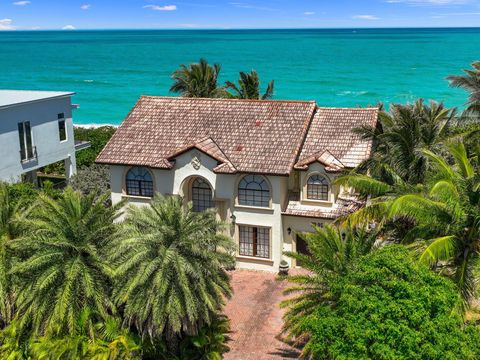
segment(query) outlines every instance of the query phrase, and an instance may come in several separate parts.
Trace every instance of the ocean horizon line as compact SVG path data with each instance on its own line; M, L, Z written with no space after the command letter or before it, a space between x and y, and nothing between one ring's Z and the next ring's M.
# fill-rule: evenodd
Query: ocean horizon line
M411 27L407 26L403 27L370 27L300 27L256 28L224 28L220 27L212 28L200 27L156 28L87 28L65 29L22 29L2 30L0 33L36 32L65 32L67 33L97 31L103 31L107 32L112 31L186 31L184 32L193 31L269 31L296 30L300 31L305 30L444 30L465 30L469 29L473 30L480 29L480 26L473 27L471 26L455 26L433 27L429 26L423 27Z

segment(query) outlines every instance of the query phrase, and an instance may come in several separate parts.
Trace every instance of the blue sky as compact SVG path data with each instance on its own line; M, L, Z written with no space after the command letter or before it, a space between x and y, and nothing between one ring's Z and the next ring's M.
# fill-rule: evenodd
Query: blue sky
M184 0L27 0L0 0L0 30L62 29L108 29L183 28L218 28L222 29L239 28L327 28L396 27L435 27L480 26L480 0Z

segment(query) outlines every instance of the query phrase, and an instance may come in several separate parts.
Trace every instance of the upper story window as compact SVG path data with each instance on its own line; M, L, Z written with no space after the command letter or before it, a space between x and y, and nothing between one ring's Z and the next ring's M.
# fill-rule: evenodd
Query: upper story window
M59 134L59 138L61 142L67 140L66 122L65 119L64 113L59 113L57 116L58 122Z
M153 178L149 170L143 167L134 167L129 170L126 176L126 189L127 195L139 196L148 197L153 197L154 193L153 186Z
M214 206L212 191L210 186L204 179L200 178L196 178L192 184L192 199L193 211L197 212L201 212L207 209L215 207Z
M270 191L269 186L266 180L262 176L256 175L248 175L243 177L239 184L238 191L238 204L243 205L261 207L270 207Z
M328 201L329 186L328 182L326 178L322 176L317 174L318 175L313 175L308 178L307 183L307 199L319 200Z
M33 145L32 136L31 125L29 121L18 123L18 127L20 147L20 155L22 161L26 161L32 159L36 157L36 151Z

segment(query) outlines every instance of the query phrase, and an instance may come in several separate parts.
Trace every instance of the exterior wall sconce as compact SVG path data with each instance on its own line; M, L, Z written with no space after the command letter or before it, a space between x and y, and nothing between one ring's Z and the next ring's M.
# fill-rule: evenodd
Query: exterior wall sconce
M291 235L292 231L291 227L290 226L287 230L288 235Z
M236 222L236 217L233 213L230 217L232 224L235 224Z

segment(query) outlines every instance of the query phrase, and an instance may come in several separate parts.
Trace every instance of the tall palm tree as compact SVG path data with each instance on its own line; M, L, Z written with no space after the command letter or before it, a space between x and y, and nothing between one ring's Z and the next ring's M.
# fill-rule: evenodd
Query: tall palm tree
M424 192L404 195L399 197L392 203L387 215L391 218L400 216L412 219L415 223L414 231L417 235L417 241L423 250L420 259L441 270L452 277L460 290L466 306L476 296L477 290L478 275L477 271L480 258L480 151L470 157L463 143L459 142L448 145L449 157L442 157L428 151L423 152L431 159L434 170L432 180L428 185ZM453 165L448 164L450 156L453 160Z
M10 274L12 266L12 256L11 245L12 241L20 236L22 232L23 219L29 211L19 203L15 204L9 195L8 187L5 183L0 183L0 327L2 328L8 324L13 318L15 307L15 299L16 291L14 288L14 283Z
M113 307L109 299L111 283L112 270L103 252L104 248L116 235L116 228L113 222L118 215L117 208L103 206L109 197L108 193L96 199L94 194L85 197L69 188L55 200L45 194L40 194L37 205L32 211L26 225L27 229L25 237L13 241L12 248L20 259L11 272L19 277L18 316L22 328L31 328L34 335L53 335L65 333L75 334L75 321L86 308L102 317L106 317Z
M420 259L453 278L461 292L467 306L476 293L476 283L478 279L476 271L480 257L480 152L477 147L470 155L462 142L448 144L448 153L442 156L436 154L428 150L423 151L424 155L429 158L432 167L429 178L424 186L418 185L400 189L367 177L352 175L339 178L338 183L352 187L358 191L374 194L366 207L353 215L351 220L359 223L375 220L381 224L387 221L397 221L402 218L411 221L412 226L402 241L411 244L421 252ZM449 161L454 161L452 166Z
M250 73L240 72L240 77L238 81L239 86L229 81L226 82L226 88L234 90L234 97L240 99L260 99L264 100L272 98L274 90L274 80L270 81L264 94L260 97L260 80L258 75L256 71L252 70Z
M174 82L170 89L171 92L178 93L184 97L209 98L223 97L226 95L226 91L222 88L218 86L218 79L221 68L220 64L209 65L207 61L203 58L197 63L193 63L187 66L183 64L171 75Z
M374 249L376 238L376 232L367 232L364 228L348 226L342 228L328 225L323 228L314 227L314 232L300 235L306 240L310 255L306 255L286 251L286 255L301 261L303 267L311 272L307 274L289 276L288 280L295 285L285 291L286 295L297 294L282 302L281 306L288 309L283 319L285 320L284 330L288 335L288 339L296 338L299 342L308 337L301 325L304 318L313 313L321 306L334 303L336 299L332 295L332 287L347 271L348 265L357 258L370 252Z
M472 69L464 70L465 75L451 75L446 78L450 81L450 85L454 87L460 87L464 89L470 93L468 103L467 112L475 113L480 116L480 61L477 61L472 64Z
M391 105L390 112L380 111L377 127L365 126L355 130L365 139L373 140L372 156L357 168L362 172L367 172L374 178L392 183L393 179L388 175L393 171L409 184L423 183L428 169L428 159L421 150L426 149L434 151L439 149L442 143L450 134L451 128L456 125L455 110L445 108L444 105L432 101L428 106L421 99L410 105L401 105L397 104Z
M233 257L228 253L235 248L231 239L219 233L219 225L212 211L200 213L194 212L191 206L184 207L181 198L174 196L166 198L156 195L150 206L140 207L132 206L128 209L123 236L118 238L111 246L110 258L116 269L116 283L114 293L114 298L124 311L124 316L128 324L134 324L141 334L156 337L165 337L174 347L183 335L194 335L201 326L209 324L224 303L224 298L231 295L228 275L224 269L233 263Z

